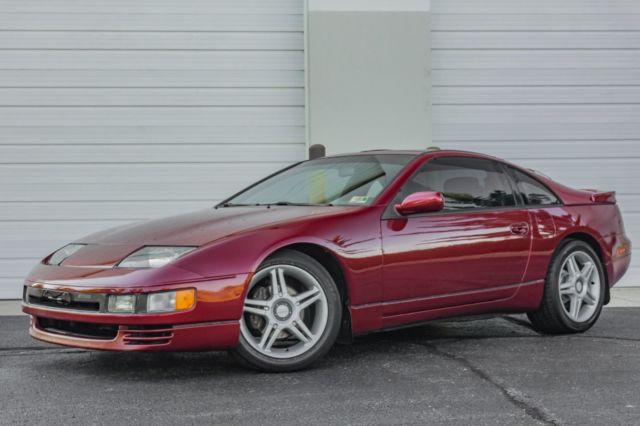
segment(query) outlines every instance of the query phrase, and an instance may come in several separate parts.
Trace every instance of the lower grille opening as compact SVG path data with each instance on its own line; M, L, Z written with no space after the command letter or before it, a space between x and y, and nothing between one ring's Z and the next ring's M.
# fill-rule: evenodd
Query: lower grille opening
M27 298L27 304L46 306L47 307L62 309L71 309L89 311L96 311L96 312L100 310L100 303L98 302L71 301L68 303L62 304L59 302L40 297L29 295Z
M114 340L118 332L118 326L109 324L100 324L44 318L37 318L37 324L39 328L50 333L68 336L86 338L105 340Z
M151 325L145 326L126 326L125 332L123 340L126 345L162 345L170 343L173 336L173 331L172 326L162 325L157 326Z

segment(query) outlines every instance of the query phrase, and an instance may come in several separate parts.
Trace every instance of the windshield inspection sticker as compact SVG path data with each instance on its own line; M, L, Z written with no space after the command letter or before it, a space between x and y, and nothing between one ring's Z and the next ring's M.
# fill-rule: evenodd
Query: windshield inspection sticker
M350 199L349 203L353 203L360 204L366 203L368 201L368 197L366 196L354 196Z

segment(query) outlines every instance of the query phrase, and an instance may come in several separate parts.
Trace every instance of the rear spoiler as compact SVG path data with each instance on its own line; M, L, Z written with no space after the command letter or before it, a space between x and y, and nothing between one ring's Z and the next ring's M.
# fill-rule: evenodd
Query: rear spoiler
M617 200L616 199L616 191L600 191L592 189L585 189L582 191L590 192L590 198L591 202L595 203L604 204L616 204Z

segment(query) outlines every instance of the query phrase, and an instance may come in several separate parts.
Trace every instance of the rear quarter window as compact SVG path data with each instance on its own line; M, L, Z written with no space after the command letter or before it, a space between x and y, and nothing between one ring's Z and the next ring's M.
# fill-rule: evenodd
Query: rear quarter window
M517 189L526 205L557 205L562 203L559 199L548 187L531 176L512 167L508 167L515 181Z

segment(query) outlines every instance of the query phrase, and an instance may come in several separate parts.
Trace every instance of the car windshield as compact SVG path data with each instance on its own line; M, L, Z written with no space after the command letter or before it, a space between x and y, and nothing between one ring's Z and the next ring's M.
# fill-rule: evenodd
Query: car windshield
M403 154L383 154L379 155L360 155L324 158L303 162L279 173L247 189L233 198L226 201L222 206L250 205L370 205L396 176L415 156Z

